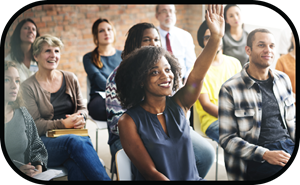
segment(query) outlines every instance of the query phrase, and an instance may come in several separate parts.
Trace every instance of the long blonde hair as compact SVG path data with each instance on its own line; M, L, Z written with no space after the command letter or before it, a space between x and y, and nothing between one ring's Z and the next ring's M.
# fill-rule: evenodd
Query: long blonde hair
M19 90L16 100L12 102L9 102L8 105L10 105L14 110L19 108L24 105L24 103L22 97L21 88L19 88ZM12 61L5 61L5 72L9 69L7 68L13 67L17 69L18 72L18 70L15 63Z

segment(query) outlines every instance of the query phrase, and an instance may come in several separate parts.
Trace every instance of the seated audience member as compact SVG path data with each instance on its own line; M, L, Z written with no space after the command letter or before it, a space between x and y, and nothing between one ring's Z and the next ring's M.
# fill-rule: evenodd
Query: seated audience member
M20 85L20 77L16 66L14 62L9 61L5 61L5 77L4 81L5 85L5 109L4 140L6 149L8 154L10 158L17 168L18 168L25 174L32 177L46 170L48 155L45 147L43 143L38 135L36 127L34 122L31 116L28 112L26 108L22 106L23 101L21 95L19 91ZM21 165L17 162L20 162L27 165Z
M218 102L219 92L222 84L237 73L241 71L241 64L236 58L225 55L222 52L222 43L221 43L210 67L206 75L204 80L202 89L199 97L195 104L197 111L199 115L199 119L201 124L201 131L205 134L212 139L217 142L219 141L219 132L218 109ZM199 45L203 48L207 45L211 35L207 25L206 21L204 21L199 28L197 36Z
M90 100L88 104L88 108L89 114L93 119L101 121L107 121L106 114L105 99L97 92L101 91L104 92L106 85L106 81L108 77L115 68L120 64L121 60L121 51L117 50L113 47L113 43L115 43L116 34L113 25L106 19L102 19L100 18L93 23L92 29L93 39L96 47L93 51L88 53L84 55L83 60L84 68L88 76L88 80L90 81L90 94L86 96L90 96Z
M36 63L32 55L32 45L34 41L39 35L39 33L37 27L35 23L32 19L28 18L19 22L14 31L11 37L10 44L11 49L9 54L5 59L5 60L14 61L17 68L19 72L20 78L20 82L24 81L38 70L37 64Z
M225 155L224 159L229 180L258 180L270 177L282 169L289 160L294 149L295 129L295 100L292 95L292 89L290 80L286 74L271 68L270 66L274 61L275 53L275 40L273 35L266 29L256 29L249 34L247 41L246 51L249 56L249 62L243 67L242 71L223 84L219 94L219 119L220 131L219 143L223 147Z
M183 84L185 83L188 76L193 66L196 59L194 42L192 37L190 33L182 29L175 26L176 22L176 14L175 5L165 4L166 5L161 4L156 6L156 15L155 13L156 18L159 22L158 28L161 38L162 47L172 53L178 60L181 66L181 71L183 80Z
M242 66L246 63L248 62L248 56L246 53L244 48L245 48L247 40L248 33L243 29L244 25L242 20L241 11L239 7L235 4L229 4L225 6L224 11L224 15L226 23L225 28L225 34L223 38L223 53L226 55L231 56L237 58L240 62Z
M21 84L26 107L33 118L35 122L40 136L45 145L48 152L48 166L53 167L63 165L68 169L68 180L110 180L96 152L93 147L89 137L83 137L71 134L53 138L44 136L48 130L55 129L66 129L70 128L79 129L84 128L87 111L84 105L77 77L72 73L56 69L60 60L60 53L63 43L56 37L49 35L45 35L36 39L33 45L33 56L38 63L39 71Z
M296 89L296 75L295 77L296 69L296 61L295 56L296 52L295 41L294 35L292 35L291 41L292 41L289 49L289 53L281 56L278 60L276 64L276 69L285 73L288 75L291 81L293 94L293 95L295 99Z
M167 51L160 47L146 46L135 50L123 59L117 71L115 79L117 87L117 94L120 99L122 107L128 110L119 119L118 125L121 143L132 164L133 180L201 180L198 174L190 133L189 121L185 118L187 113L199 96L204 77L214 57L218 47L221 42L224 31L223 7L218 5L209 5L206 17L212 35L206 47L197 59L194 67L189 76L185 85L176 92L180 85L181 75L181 70L180 65L176 58ZM177 93L170 97L174 91Z
M116 152L122 148L121 142L120 142L118 126L117 124L120 117L126 110L121 107L121 103L116 95L116 89L115 76L118 68L117 67L109 77L107 82L106 91L106 96L107 120L109 131L109 139L108 143L110 146L111 153L114 161L114 157ZM160 37L157 29L153 24L149 23L138 23L128 30L128 35L125 44L124 50L122 54L123 59L134 50L143 46L161 46ZM190 132L194 151L196 162L198 172L200 177L205 177L211 166L213 162L214 158L214 149L208 141L202 137L192 129L190 129Z

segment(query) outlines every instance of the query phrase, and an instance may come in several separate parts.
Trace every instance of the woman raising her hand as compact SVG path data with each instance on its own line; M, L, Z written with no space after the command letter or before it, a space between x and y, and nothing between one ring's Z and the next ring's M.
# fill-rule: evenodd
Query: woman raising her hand
M206 14L206 20L211 33L210 40L205 48L196 60L194 67L187 80L187 83L171 97L170 96L179 86L179 81L181 77L179 64L176 59L165 50L159 47L146 46L135 50L122 61L116 75L117 92L123 108L129 109L120 118L118 124L121 143L126 153L132 162L133 180L202 180L197 171L194 154L190 137L189 124L185 117L187 112L199 96L204 78L206 73L209 68L224 34L224 28L223 7L219 5L209 5Z

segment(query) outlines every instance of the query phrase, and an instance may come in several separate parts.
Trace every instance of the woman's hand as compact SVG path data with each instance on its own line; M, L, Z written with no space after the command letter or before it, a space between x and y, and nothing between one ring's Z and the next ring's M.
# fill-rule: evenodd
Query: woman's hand
M225 24L223 12L223 5L208 5L208 9L206 10L206 14L205 16L207 23L209 29L211 33L211 36L217 36L222 37L224 36L225 28Z
M42 168L39 164L36 169L34 166L33 167L29 161L29 163L20 167L20 170L25 174L31 177L40 173L42 173ZM34 170L37 169L37 171Z
M72 128L79 129L84 128L85 124L85 120L83 115L80 114L82 113L75 113L71 115L66 115L66 119L63 120L63 124L64 124L66 128Z

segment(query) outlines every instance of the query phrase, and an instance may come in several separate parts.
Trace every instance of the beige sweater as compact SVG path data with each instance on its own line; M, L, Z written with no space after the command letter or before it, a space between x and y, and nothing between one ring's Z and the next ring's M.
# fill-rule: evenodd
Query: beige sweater
M38 82L34 74L26 80L21 84L21 88L25 106L33 118L36 124L38 130L39 136L45 135L48 130L55 129L61 129L65 128L61 121L63 119L52 120L54 113L54 109L50 101L51 93L43 89ZM72 73L64 71L60 71L64 74L66 82L66 93L70 96L75 108L74 113L81 112L86 118L88 113L86 106L84 105L79 83L77 77Z

